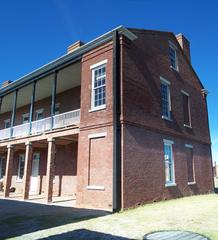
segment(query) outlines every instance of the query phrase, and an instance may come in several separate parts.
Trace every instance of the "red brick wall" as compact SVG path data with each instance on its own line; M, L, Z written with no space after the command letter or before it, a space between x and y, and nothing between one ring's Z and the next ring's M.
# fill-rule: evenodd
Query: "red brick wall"
M122 207L127 208L142 203L181 196L200 193L205 193L213 190L211 158L210 147L210 138L209 134L206 103L201 94L201 86L196 76L186 61L176 40L171 33L164 33L149 31L134 31L139 38L133 42L124 41L121 49L122 57L122 83L121 81L122 96L121 100L123 104L122 109L121 119L124 123L122 137L122 187L123 191L122 198ZM175 171L177 187L165 188L164 162L163 159L163 138L174 140ZM167 121L162 119L161 114L160 75L170 82L173 121ZM186 150L183 144L192 144L194 147L194 155L196 179L196 185L188 186L187 179ZM192 129L184 127L184 121L181 90L187 91L190 95ZM170 68L170 63L168 55L168 41L170 40L178 47L179 69L179 73Z
M156 201L195 194L213 192L213 187L212 170L210 160L210 146L201 144L193 141L177 138L167 135L160 134L147 130L146 128L125 124L123 131L123 142L124 146L123 155L123 178L122 182L123 194L122 204L123 208L128 208L142 203ZM165 176L163 143L163 139L174 140L173 148L175 171L175 181L178 186L172 187L165 187ZM187 159L185 143L193 145L195 178L196 184L192 185L188 185L187 166L186 157Z
M107 43L83 56L82 63L81 95L81 109L80 132L79 136L78 159L77 197L77 207L86 207L112 210L112 173L113 151L113 128L112 123L113 117L112 112L113 108L112 101L112 43ZM91 73L90 66L106 59L108 60L106 67L106 109L98 111L90 112L91 104ZM90 149L90 143L89 134L101 133L104 132L108 136L92 141L97 141L97 147L94 143L94 149ZM86 189L89 184L104 186L104 190ZM91 173L91 182L89 182L89 177Z

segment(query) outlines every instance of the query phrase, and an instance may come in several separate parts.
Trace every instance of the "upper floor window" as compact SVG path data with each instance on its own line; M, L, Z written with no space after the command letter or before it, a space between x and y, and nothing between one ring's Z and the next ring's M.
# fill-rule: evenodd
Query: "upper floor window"
M178 65L177 49L171 42L169 45L169 53L170 63L172 68L178 71L179 70Z
M55 115L58 115L60 112L60 103L56 103L55 106Z
M6 158L4 156L0 156L0 180L2 180L5 175L6 163Z
M10 128L11 125L10 120L11 119L8 119L4 121L5 127L6 128Z
M29 122L29 113L25 113L27 114L23 114L22 117L22 123L24 124Z
M164 119L171 120L171 108L170 91L170 82L169 82L165 79L161 77L160 80L161 78L161 94L162 110L162 118Z
M91 70L92 68L92 85L91 108L92 110L96 110L105 108L106 104L106 66L107 60L105 60L101 62L90 67Z
M184 126L189 127L191 127L191 123L190 108L190 103L189 94L183 91L182 90L183 106L184 122Z
M44 109L38 109L40 110L36 110L36 120L44 119L43 118Z
M25 154L19 154L19 161L18 165L19 163L18 167L18 171L17 180L22 180L24 175L24 170L25 158Z
M168 140L164 140L164 154L165 172L165 182L166 186L169 185L175 184L175 173L174 166L173 149L173 141Z

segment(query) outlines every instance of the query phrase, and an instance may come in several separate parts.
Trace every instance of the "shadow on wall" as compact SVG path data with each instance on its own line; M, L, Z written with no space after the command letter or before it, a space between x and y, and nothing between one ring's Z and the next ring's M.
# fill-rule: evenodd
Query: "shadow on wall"
M61 234L55 235L50 237L39 239L41 240L45 240L49 239L54 240L64 239L79 240L95 240L99 239L110 240L128 240L128 238L123 237L119 236L115 236L110 234L101 233L101 232L92 231L85 229L80 229L76 230L68 232Z
M0 199L0 239L6 239L19 236L26 234L32 233L41 230L43 230L63 225L71 223L74 223L93 218L104 216L108 214L108 212L104 211L87 209L83 209L50 205L26 202L11 200ZM65 239L64 235L62 239Z

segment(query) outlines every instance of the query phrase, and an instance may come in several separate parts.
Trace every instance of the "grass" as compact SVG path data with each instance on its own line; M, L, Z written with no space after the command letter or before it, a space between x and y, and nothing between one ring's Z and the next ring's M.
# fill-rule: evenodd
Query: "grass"
M13 239L37 239L62 234L60 233L65 233L79 229L85 229L113 235L125 237L129 239L142 239L145 234L153 231L164 230L183 230L196 232L204 235L208 237L212 240L218 240L218 195L214 194L205 195L188 197L156 203L149 204L133 209L118 213L97 218L70 223L64 225L43 230L21 236ZM52 216L50 216L50 221L55 221L55 219L52 220ZM44 221L48 220L46 217Z

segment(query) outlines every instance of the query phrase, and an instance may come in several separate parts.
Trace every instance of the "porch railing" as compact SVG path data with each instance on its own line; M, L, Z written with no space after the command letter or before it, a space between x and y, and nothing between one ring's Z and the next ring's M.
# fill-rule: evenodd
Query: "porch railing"
M78 110L75 110L56 115L55 116L42 119L35 121L34 120L31 124L31 133L30 130L30 123L26 123L21 125L14 126L12 129L12 136L13 138L22 137L28 136L29 134L32 135L45 132L45 131L49 131L53 129L56 129L69 126L80 122L80 109L76 109ZM10 139L8 138L12 137L10 136L11 132L11 128L6 128L8 129L4 129L0 130L0 140Z

